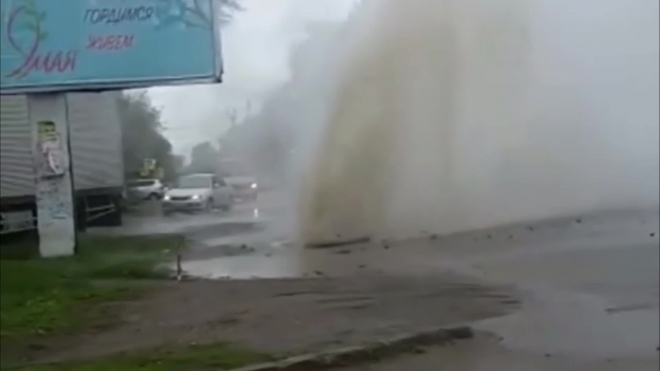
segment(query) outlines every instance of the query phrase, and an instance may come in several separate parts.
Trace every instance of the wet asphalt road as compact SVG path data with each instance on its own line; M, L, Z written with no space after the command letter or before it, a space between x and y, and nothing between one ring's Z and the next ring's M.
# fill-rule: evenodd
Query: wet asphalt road
M441 265L452 265L490 281L514 283L527 293L521 310L509 316L474 324L475 328L491 335L454 347L431 349L424 355L406 357L378 365L359 367L350 370L388 371L404 369L413 371L442 370L486 371L515 370L646 371L657 370L660 366L658 348L660 336L658 222L657 210L650 213L635 213L602 218L592 223L589 219L552 231L543 231L542 225L536 230L541 236L523 244L494 242L489 246L476 244L471 247L462 246L463 250L449 248L437 254L437 259L446 259ZM434 265L433 259L427 259L427 265Z
M224 238L239 233L247 232L251 229L239 227L256 227L253 229L263 229L270 216L283 214L282 208L286 205L281 201L281 196L276 192L265 192L255 201L236 203L230 211L213 210L209 212L205 211L191 212L176 212L164 217L160 205L160 201L145 201L141 204L124 213L122 227L98 227L90 229L89 233L109 235L146 235L169 234L184 234L198 242L210 246L224 244ZM230 227L237 226L236 232ZM268 223L269 226L275 223Z
M658 369L660 280L659 227L658 210L605 213L517 225L438 238L421 237L404 241L390 241L326 250L306 250L289 243L294 237L284 210L274 196L253 204L243 204L227 215L181 216L157 222L141 220L143 227L125 227L130 231L157 227L162 231L201 230L218 230L217 223L242 222L254 223L260 227L238 234L190 232L209 252L217 247L229 245L248 247L235 256L206 255L184 262L184 270L191 274L211 278L263 278L333 276L368 274L430 276L441 271L455 271L495 283L512 283L525 292L522 309L509 316L472 324L476 329L487 335L456 347L429 349L426 353L353 369L383 371L406 369L413 371L440 370L490 371L509 370L601 370L642 371Z
M658 369L658 362L657 357L631 359L613 358L601 359L536 352L529 352L511 349L501 345L492 337L483 336L481 338L453 346L434 349L424 349L424 354L409 355L396 359L373 364L344 369L342 371L398 371L402 370L413 371L649 371Z
M348 248L310 251L277 243L242 256L187 262L183 269L205 277L252 278L355 275L367 272L388 275L426 275L443 270L472 275L490 282L514 284L525 292L522 309L513 315L473 324L476 329L493 336L452 348L431 350L426 354L354 370L463 370L467 371L496 370L657 370L660 333L658 210L641 212L609 213L504 228L463 234L447 238L421 238L416 240L370 244Z

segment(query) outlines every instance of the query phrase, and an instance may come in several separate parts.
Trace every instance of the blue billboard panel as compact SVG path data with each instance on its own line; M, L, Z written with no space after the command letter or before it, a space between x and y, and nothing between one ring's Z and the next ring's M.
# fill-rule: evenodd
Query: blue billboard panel
M180 83L219 82L221 75L221 62L217 30L214 23L213 0L1 0L0 5L1 18L0 37L0 89L3 94L33 92L118 89Z

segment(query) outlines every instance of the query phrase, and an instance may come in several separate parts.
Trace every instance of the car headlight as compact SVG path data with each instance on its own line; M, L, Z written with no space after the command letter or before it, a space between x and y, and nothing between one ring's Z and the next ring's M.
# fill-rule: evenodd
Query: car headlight
M252 183L251 186L252 189L257 189L257 187L258 187L256 183Z
M201 199L201 196L199 195L193 195L192 198L193 200L197 200Z
M172 198L168 195L166 195L162 198L166 201L168 201Z

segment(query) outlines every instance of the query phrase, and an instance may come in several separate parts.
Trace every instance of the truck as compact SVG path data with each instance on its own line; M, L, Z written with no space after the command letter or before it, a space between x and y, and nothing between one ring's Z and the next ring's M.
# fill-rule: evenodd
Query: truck
M73 182L77 227L83 231L86 227L101 225L112 226L121 225L121 207L124 184L124 175L121 124L117 103L120 92L66 93L69 124L71 165ZM33 149L27 99L25 95L2 95L0 99L0 213L2 224L2 234L36 228L36 206Z

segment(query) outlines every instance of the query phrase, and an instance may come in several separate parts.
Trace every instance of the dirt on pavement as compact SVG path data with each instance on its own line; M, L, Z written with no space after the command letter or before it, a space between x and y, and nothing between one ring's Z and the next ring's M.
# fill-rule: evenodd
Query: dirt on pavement
M47 362L89 358L168 345L228 342L254 350L276 355L293 354L361 344L398 334L445 325L454 325L506 314L518 307L516 292L510 287L485 286L466 277L450 274L422 277L402 277L367 275L355 277L265 280L168 282L160 286L147 298L129 304L122 313L123 324L118 327L45 342L27 356L30 361Z

